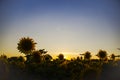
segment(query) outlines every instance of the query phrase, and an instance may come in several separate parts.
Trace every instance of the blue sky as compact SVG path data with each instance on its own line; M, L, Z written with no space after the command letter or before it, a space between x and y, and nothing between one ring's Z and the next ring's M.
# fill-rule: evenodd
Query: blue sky
M1 10L3 14L1 15L2 23L0 28L1 34L1 44L0 48L1 53L5 53L9 55L15 55L20 54L16 48L18 42L21 37L26 37L28 36L32 38L38 43L37 45L37 49L46 48L44 49L48 50L48 53L52 55L57 55L60 53L62 53L66 55L73 55L71 56L79 55L79 53L83 53L86 51L91 51L93 55L97 53L99 49L103 49L107 50L109 54L113 53L118 54L119 52L116 48L120 47L120 38L119 33L120 29L119 24L120 26L120 15L119 17L120 11L120 5L119 7L120 2L117 0L65 0L39 0L41 1L35 0L14 0L12 1L3 1L2 5L1 6Z

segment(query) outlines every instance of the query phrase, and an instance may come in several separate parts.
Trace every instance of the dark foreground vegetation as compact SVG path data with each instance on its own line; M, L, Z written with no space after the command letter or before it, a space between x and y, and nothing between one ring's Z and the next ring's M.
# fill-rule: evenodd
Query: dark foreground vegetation
M2 55L0 58L0 80L120 80L120 61L111 61L113 60L104 61L96 60L92 59L89 61L79 59L79 58L68 60L62 59L64 60L56 59L52 61L48 60L49 59L39 62L29 62L25 61L23 57L15 57L7 58L6 56Z
M108 60L107 52L103 50L100 50L97 55L100 58L98 59L90 59L92 55L88 51L83 54L79 54L83 56L81 57L74 58L70 60L65 59L63 54L59 54L57 59L53 59L51 55L47 54L47 50L46 52L45 49L35 50L35 44L36 44L32 39L28 38L23 38L19 41L18 45L18 49L20 52L25 54L25 56L13 57L8 58L6 55L1 55L0 58L0 80L120 80L120 61L115 59L116 56L113 54L111 55L109 59Z

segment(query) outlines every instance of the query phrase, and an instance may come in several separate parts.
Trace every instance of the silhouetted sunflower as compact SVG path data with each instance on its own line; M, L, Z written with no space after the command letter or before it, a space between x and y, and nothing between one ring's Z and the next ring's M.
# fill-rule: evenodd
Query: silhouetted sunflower
M115 59L116 56L113 54L111 54L110 57L112 60L116 60Z
M64 60L64 56L61 52L58 56L58 57L60 60Z
M32 38L26 37L28 38L22 37L24 38L21 38L18 44L17 50L18 48L19 52L26 54L26 55L29 54L34 50L35 50L35 44L36 44Z
M84 58L86 60L90 60L91 56L91 54L88 50L86 53L85 51Z
M99 60L103 60L107 58L107 52L104 50L99 50L98 54L95 56L97 56L101 59Z

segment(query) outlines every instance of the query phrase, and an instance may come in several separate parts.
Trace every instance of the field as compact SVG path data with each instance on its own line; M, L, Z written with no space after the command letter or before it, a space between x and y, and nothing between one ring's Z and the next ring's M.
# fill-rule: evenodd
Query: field
M82 59L78 57L70 60L62 59L63 58L53 59L49 60L48 58L44 59L41 58L41 60L36 60L36 61L32 59L31 61L25 60L24 57L20 56L21 57L13 57L7 58L7 56L3 55L1 55L0 60L0 80L120 80L120 75L119 77L120 71L120 61L118 60L104 60L92 59L88 60Z

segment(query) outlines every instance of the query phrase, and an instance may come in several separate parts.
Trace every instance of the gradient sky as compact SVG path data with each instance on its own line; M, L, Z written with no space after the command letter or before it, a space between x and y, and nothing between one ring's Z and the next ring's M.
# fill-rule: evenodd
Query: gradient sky
M120 38L119 34L120 30L120 1L118 0L14 0L10 1L6 0L6 1L3 0L0 5L1 14L0 17L1 22L0 27L0 54L5 54L14 56L20 54L17 49L17 44L20 38L23 37L30 37L34 39L37 43L36 48L39 49L46 49L51 56L55 56L61 53L65 54L65 56L77 56L81 53L83 53L86 51L90 51L94 56L98 51L100 49L106 50L109 54L116 53L114 54L119 54L120 52L117 48L120 47Z

